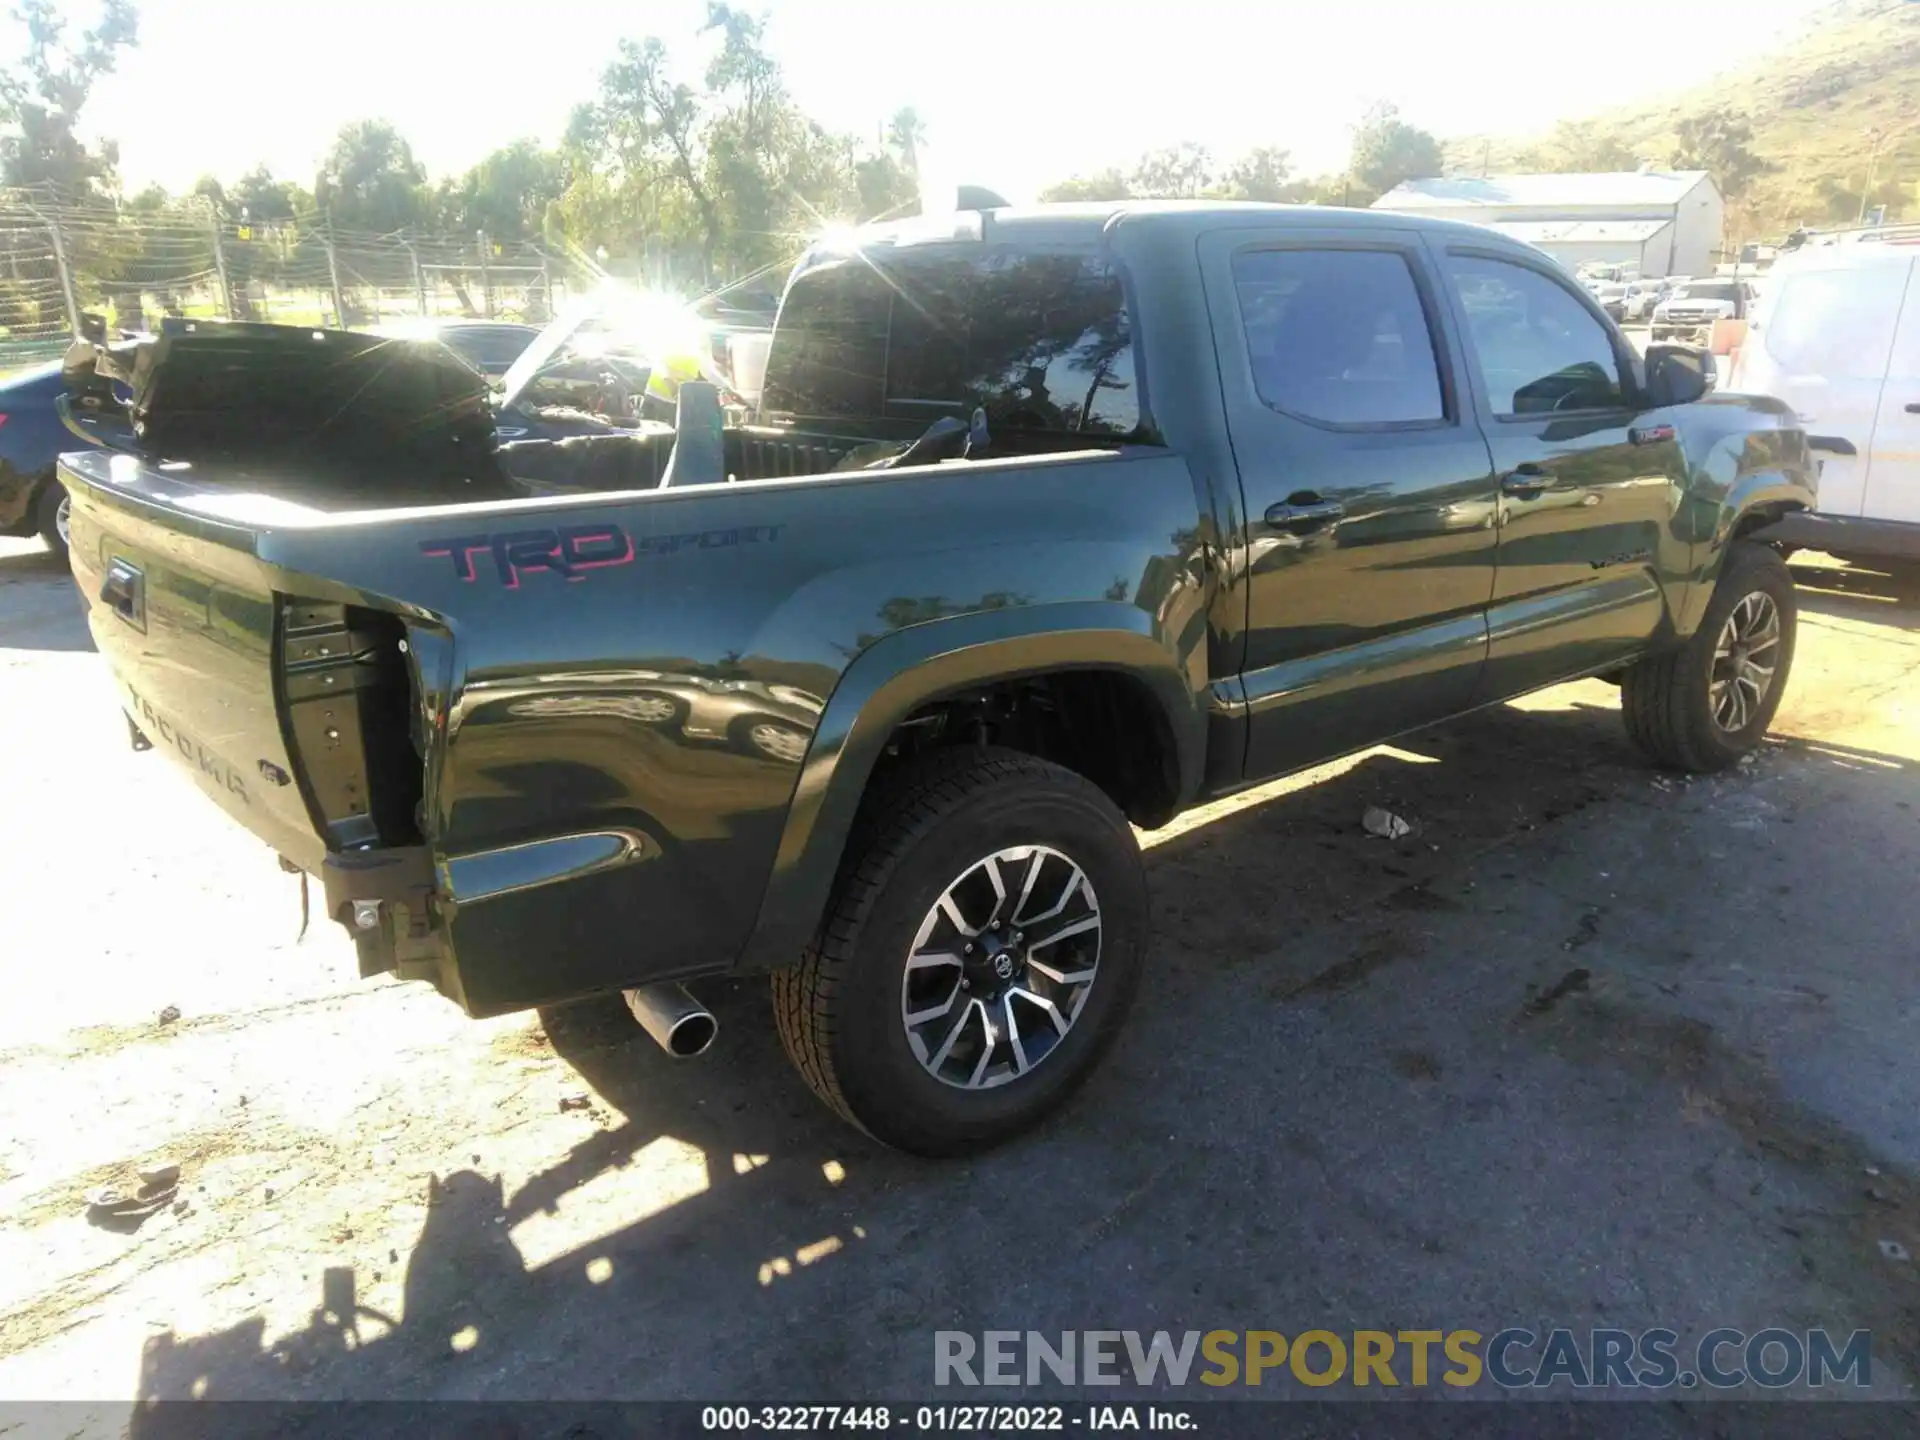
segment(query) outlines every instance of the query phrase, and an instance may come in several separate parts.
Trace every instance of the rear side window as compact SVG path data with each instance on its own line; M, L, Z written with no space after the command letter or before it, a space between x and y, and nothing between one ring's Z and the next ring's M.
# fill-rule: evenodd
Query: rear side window
M946 415L964 416L984 407L992 430L1130 437L1141 423L1130 320L1120 279L1100 258L1076 253L889 252L878 247L863 256L809 269L794 282L782 306L770 355L764 402L767 410L799 418L881 423L881 430L918 429Z
M1619 365L1608 331L1566 286L1527 266L1493 259L1457 255L1448 257L1448 274L1458 293L1493 412L1508 418L1623 407L1626 403Z
M1839 379L1878 380L1884 377L1908 269L1893 267L1794 274L1785 279L1777 295L1767 302L1756 327L1768 353L1787 375Z
M1430 328L1413 276L1403 255L1388 251L1338 250L1245 251L1234 258L1234 276L1257 394L1271 407L1309 420L1342 425L1418 424L1444 420L1445 404Z

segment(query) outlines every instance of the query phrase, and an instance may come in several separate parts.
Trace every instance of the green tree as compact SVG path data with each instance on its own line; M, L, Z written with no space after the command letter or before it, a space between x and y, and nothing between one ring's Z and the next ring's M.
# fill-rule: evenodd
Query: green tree
M927 137L926 126L916 110L910 106L899 109L890 119L886 128L885 144L888 151L897 158L906 171L917 179L919 174L919 150Z
M1134 192L1127 176L1117 169L1109 169L1086 176L1077 176L1058 182L1041 190L1038 198L1043 202L1095 201L1111 201L1132 198Z
M1130 179L1133 193L1143 197L1158 198L1193 198L1202 195L1212 182L1211 159L1206 148L1193 142L1182 143L1153 152L1142 158Z
M429 211L425 169L415 158L410 146L388 121L373 119L352 122L341 129L316 179L314 201L337 228L385 234L423 223Z
M1229 167L1223 179L1225 198L1249 201L1277 202L1289 199L1290 155L1276 146L1256 147Z
M256 224L286 224L312 209L312 197L294 181L277 180L263 163L234 183L229 195L230 206L233 214Z
M438 224L465 237L483 229L493 239L516 240L536 239L543 233L549 206L558 199L564 187L564 166L559 154L525 138L490 154L460 177L441 182L435 206Z
M12 14L26 34L26 50L16 63L0 71L0 183L17 186L50 185L72 200L109 198L117 189L118 149L110 140L91 148L75 133L80 117L98 79L113 71L120 52L137 44L137 14L130 0L103 0L97 24L70 40L68 18L59 13L55 0L19 0Z
M229 213L229 199L226 189L218 178L210 174L203 174L196 181L189 194L190 198L197 199L205 204L214 214L224 216Z
M1440 144L1433 135L1402 120L1395 106L1382 101L1369 109L1355 129L1348 170L1353 183L1352 203L1363 206L1407 180L1435 177L1442 173L1443 161Z
M1356 187L1351 175L1333 173L1289 182L1283 189L1281 199L1288 203L1306 204L1322 206L1344 206L1361 204L1371 197L1356 196Z
M1670 163L1678 170L1706 170L1725 198L1733 201L1745 195L1756 180L1776 168L1752 150L1752 128L1745 116L1724 106L1683 118L1676 127L1676 140Z
M777 63L764 47L764 20L728 4L708 3L706 29L721 41L696 89L676 78L665 46L657 39L622 42L593 102L576 111L563 146L568 180L556 213L571 243L662 259L703 286L790 258L824 225L907 210L917 197L918 122L896 129L875 152L826 131L791 102Z

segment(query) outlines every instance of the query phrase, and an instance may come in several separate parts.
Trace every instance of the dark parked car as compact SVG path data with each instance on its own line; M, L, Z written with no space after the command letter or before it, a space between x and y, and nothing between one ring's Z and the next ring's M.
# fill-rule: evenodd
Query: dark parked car
M1618 680L1628 734L1658 764L1706 772L1758 747L1786 685L1797 618L1791 577L1755 530L1815 503L1816 468L1792 410L1772 398L1708 393L1705 356L1669 345L1638 355L1591 297L1541 252L1473 226L1315 207L1137 203L966 212L869 231L807 255L784 291L756 427L725 427L714 386L681 384L677 430L612 438L638 456L615 491L512 500L482 390L432 366L383 365L303 330L169 337L141 369L142 460L70 456L75 574L138 744L168 750L214 801L325 888L325 911L354 937L362 970L428 981L477 1016L615 990L670 1053L698 1053L715 1023L681 981L771 971L777 1029L799 1071L828 1107L890 1144L937 1155L997 1142L1054 1110L1092 1070L1152 973L1148 889L1135 836L1202 802L1506 698L1583 675Z
M75 449L82 441L96 442L90 432L98 420L91 407L70 402L60 361L21 373L0 386L0 536L40 536L54 553L64 556L67 550L69 505L66 491L56 475L56 461L61 452Z

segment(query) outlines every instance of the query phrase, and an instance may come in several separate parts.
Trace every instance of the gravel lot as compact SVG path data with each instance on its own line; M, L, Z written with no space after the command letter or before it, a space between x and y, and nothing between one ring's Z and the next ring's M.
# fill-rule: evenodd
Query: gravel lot
M429 990L354 979L351 947L326 923L298 944L298 884L155 755L134 755L65 575L28 542L0 541L0 705L15 738L0 760L0 921L12 990L0 1023L0 1399L88 1397L94 1429L143 1431L133 1400L180 1397L870 1399L928 1394L935 1329L1585 1327L1873 1329L1875 1393L1906 1398L1920 1367L1920 1263L1920 1220L1914 856L1920 828L1920 617L1873 574L1802 563L1802 645L1775 743L1756 763L1714 781L1655 778L1626 747L1610 686L1573 684L1195 814L1148 840L1159 931L1153 972L1127 1036L1078 1102L1041 1133L973 1163L933 1165L878 1151L826 1115L783 1062L762 982L710 990L722 1038L702 1061L672 1063L609 1004L468 1023ZM123 1232L88 1224L84 1197L160 1157L182 1164L181 1204ZM1406 840L1373 839L1358 823L1371 803L1412 821Z

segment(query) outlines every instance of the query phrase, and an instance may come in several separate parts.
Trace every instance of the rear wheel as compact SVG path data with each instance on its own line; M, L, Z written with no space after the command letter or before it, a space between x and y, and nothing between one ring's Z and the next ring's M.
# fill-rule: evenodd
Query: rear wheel
M1622 709L1629 735L1640 749L1659 764L1697 772L1722 770L1758 746L1780 703L1792 660L1797 618L1795 587L1782 558L1766 545L1738 541L1731 548L1707 611L1696 631L1680 649L1635 663L1622 678Z
M776 1020L790 1058L823 1102L882 1142L916 1153L946 1156L995 1144L1035 1124L1062 1103L1088 1075L1121 1026L1139 983L1148 925L1148 895L1137 845L1125 818L1102 792L1074 772L1025 754L988 749L937 756L907 774L874 816L841 878L816 947L773 980Z
M51 551L63 559L69 554L71 501L67 491L57 480L48 480L43 488L38 500L36 514L38 532Z

